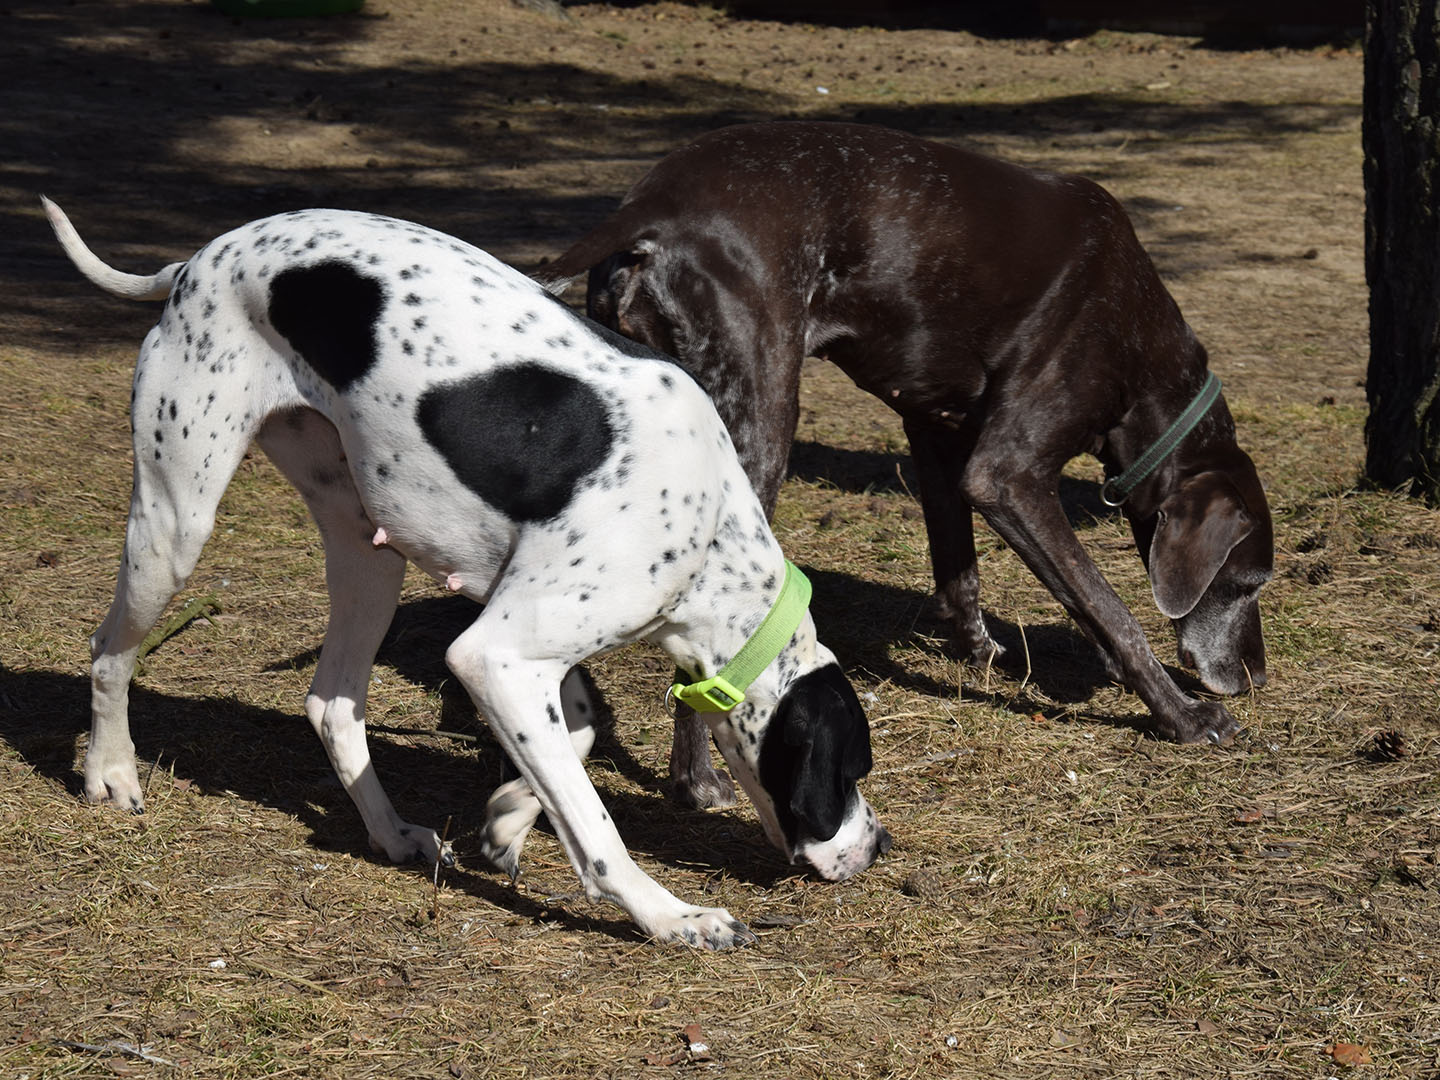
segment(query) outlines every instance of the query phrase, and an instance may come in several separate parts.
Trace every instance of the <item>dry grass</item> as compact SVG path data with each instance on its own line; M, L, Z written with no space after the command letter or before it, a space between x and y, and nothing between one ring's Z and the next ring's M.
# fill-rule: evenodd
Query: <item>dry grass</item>
M986 41L961 32L844 30L741 21L674 5L577 9L559 25L499 5L371 0L387 17L321 26L233 25L199 5L157 0L136 6L11 4L5 24L17 78L0 93L19 151L0 171L0 212L15 243L0 261L11 306L0 317L0 867L0 1078L123 1075L406 1077L625 1077L707 1072L746 1077L1320 1077L1344 1073L1325 1048L1354 1042L1371 1058L1355 1075L1421 1077L1440 1074L1440 708L1440 514L1358 485L1365 330L1358 165L1359 57L1342 50L1215 52L1188 40L1113 34L1065 43ZM593 665L616 720L590 771L641 864L679 895L726 905L760 932L755 948L720 956L647 946L614 910L585 901L552 837L534 837L518 889L478 862L475 830L499 757L468 705L447 683L440 654L471 612L413 579L371 686L374 756L402 815L451 827L462 867L444 874L435 911L429 874L378 863L298 709L325 618L320 550L301 505L261 458L242 467L188 596L215 594L223 608L158 647L132 695L149 811L140 819L81 804L76 767L88 727L87 637L108 603L128 495L127 378L150 312L95 299L59 261L34 211L34 191L48 188L107 253L138 271L269 209L325 201L419 216L532 264L590 225L650 160L685 137L729 119L793 113L871 118L1094 174L1122 196L1212 355L1277 514L1278 576L1263 596L1273 682L1235 707L1247 730L1231 749L1180 748L1138 737L1139 702L1113 685L1053 600L988 531L980 534L986 605L1003 640L1031 660L1031 673L960 669L927 610L928 560L897 423L830 368L808 372L799 445L776 531L815 582L818 623L868 699L877 765L865 789L897 839L887 860L838 887L801 878L766 847L750 808L705 815L679 810L659 793L668 745L660 655L635 649ZM1174 647L1119 520L1078 513L1085 543L1167 656ZM1066 496L1094 508L1094 463L1076 462ZM696 1055L680 1037L694 1023L710 1050Z

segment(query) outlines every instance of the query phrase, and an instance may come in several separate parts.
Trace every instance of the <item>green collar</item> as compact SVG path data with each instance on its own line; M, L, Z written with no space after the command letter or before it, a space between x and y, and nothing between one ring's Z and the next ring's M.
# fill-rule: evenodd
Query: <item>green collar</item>
M697 712L727 712L740 703L752 683L776 658L795 633L808 607L812 591L810 582L798 568L787 559L784 582L778 596L762 623L730 661L713 677L686 685L676 682L667 693L667 698L685 704ZM686 674L677 670L677 676Z
M1198 423L1219 396L1221 387L1218 377L1211 371L1201 389L1186 409L1154 443L1127 469L1119 476L1108 480L1101 489L1101 499L1108 506L1117 507L1124 503L1136 486L1143 480L1170 454Z

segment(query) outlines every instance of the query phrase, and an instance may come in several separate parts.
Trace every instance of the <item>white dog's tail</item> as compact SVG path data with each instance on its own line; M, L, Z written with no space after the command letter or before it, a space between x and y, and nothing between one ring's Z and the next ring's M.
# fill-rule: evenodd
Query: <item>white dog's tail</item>
M164 300L169 296L176 276L185 263L173 263L151 276L132 275L112 268L91 252L60 207L42 195L41 200L49 221L63 249L80 272L93 283L111 294L124 298L138 300Z

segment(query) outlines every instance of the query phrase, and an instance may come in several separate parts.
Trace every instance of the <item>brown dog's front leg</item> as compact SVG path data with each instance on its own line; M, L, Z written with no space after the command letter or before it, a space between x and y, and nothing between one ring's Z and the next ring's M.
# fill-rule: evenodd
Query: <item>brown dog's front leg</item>
M978 484L970 484L971 497L989 522L1060 601L1085 633L1105 652L1126 683L1151 708L1153 733L1178 742L1228 742L1238 730L1238 724L1221 703L1190 698L1176 685L1154 655L1137 620L1113 590L1076 538L1058 501L1056 477L1029 475L998 482L993 474Z

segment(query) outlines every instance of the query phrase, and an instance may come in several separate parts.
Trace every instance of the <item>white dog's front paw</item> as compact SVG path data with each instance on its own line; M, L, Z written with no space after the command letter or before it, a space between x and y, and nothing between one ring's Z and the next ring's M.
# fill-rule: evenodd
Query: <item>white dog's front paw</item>
M450 843L442 841L434 830L402 822L392 835L384 838L370 835L369 840L371 848L378 854L384 854L393 862L399 864L421 861L432 863L438 862L447 867L454 866L454 858Z
M651 937L660 942L682 944L698 948L714 950L747 946L759 940L743 923L733 918L725 909L693 907L674 917L654 920L648 928Z
M110 803L136 814L144 813L144 801L133 752L110 760L102 760L93 753L87 755L84 770L84 789L86 799L92 803Z
M519 877L519 856L529 832L540 814L541 806L527 782L522 778L500 785L489 799L481 851L491 863L514 879Z

